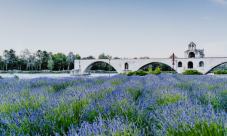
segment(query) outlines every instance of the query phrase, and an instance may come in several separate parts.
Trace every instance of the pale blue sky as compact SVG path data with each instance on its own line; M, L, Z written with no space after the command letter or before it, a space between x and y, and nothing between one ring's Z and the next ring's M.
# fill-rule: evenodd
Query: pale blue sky
M32 51L40 50L44 50L55 53L60 52L67 54L71 51L82 56L92 55L96 57L103 52L113 56L133 58L132 57L148 56L153 58L168 57L174 52L177 56L182 57L184 52L187 48L187 45L192 41L196 43L198 49L205 49L206 56L219 55L227 55L227 1L223 0L0 0L0 54L2 54L3 50L12 48L17 51L17 55L22 50L26 48Z

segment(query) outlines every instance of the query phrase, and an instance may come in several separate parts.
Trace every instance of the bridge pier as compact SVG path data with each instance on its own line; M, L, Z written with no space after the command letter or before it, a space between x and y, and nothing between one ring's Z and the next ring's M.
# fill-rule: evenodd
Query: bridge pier
M73 69L75 70L71 70L70 73L71 76L76 76L83 75L81 73L81 69Z
M131 70L127 70L129 69L125 70L121 70L123 71L120 73L124 73L128 74L128 73L133 71Z

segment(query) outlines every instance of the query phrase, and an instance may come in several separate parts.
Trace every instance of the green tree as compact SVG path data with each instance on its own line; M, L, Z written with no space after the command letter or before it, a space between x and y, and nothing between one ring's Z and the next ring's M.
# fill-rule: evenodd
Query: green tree
M27 69L32 70L33 70L34 66L35 68L36 62L36 58L35 54L30 54L28 58L27 67Z
M47 66L49 70L52 70L54 67L54 61L52 60L48 60L48 65Z
M43 70L44 69L47 69L48 61L49 53L47 51L43 51L42 65Z
M86 58L88 59L94 59L96 58L91 55Z
M3 58L6 69L7 70L8 70L8 66L10 58L9 51L8 50L4 50L3 54Z
M22 61L21 65L22 69L24 65L25 66L24 70L25 68L27 71L28 67L28 62L29 64L28 60L29 62L30 51L27 49L23 50L20 52L20 58L22 59L21 63Z
M18 59L18 64L17 62L18 66L18 69L21 70L22 68L23 63L24 65L24 61L22 57L18 56L17 55Z
M12 69L16 64L17 66L17 58L14 50L12 49L10 49L8 53L9 57L9 64L11 71Z
M74 61L76 58L73 53L74 52L70 52L67 57L66 61L68 65L67 71L68 70L70 69L70 65L75 63L74 62Z
M103 53L99 55L98 59L109 59L110 58L111 60L112 56L108 55L106 55Z
M81 56L78 54L75 55L76 59L81 59Z
M65 54L63 53L56 53L58 54L53 54L52 57L53 60L55 65L54 66L56 70L64 69L64 65L65 67L67 65L66 60L67 58Z
M0 66L3 71L4 69L4 61L2 56L0 56Z
M140 59L151 59L147 56L143 56L145 57L140 57Z
M95 57L94 57L91 55L87 57L83 57L82 59L95 59Z
M115 59L119 59L121 58L115 57L113 58Z
M43 57L44 55L42 51L40 50L39 49L36 53L36 59L37 65L38 65L40 70L41 70L41 66Z

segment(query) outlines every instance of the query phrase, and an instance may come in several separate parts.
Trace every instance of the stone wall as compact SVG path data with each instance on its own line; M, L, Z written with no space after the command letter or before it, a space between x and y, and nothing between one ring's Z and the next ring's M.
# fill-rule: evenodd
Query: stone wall
M188 62L192 62L193 64L193 68L191 69L197 70L205 74L215 67L225 62L227 62L227 58L177 58L175 61L174 69L179 73L181 73L187 70L189 70L188 66ZM158 62L163 63L172 67L172 59L166 58L162 58L164 59L116 59L110 60L110 65L115 68L118 73L122 73L125 72L125 63L128 63L128 70L132 71L136 71L140 69L142 67L146 65L154 62ZM75 60L74 64L74 68L77 69L81 69L81 73L84 74L88 74L92 64L96 62L104 62L109 63L109 60L107 59L92 59L94 60ZM204 67L200 67L199 64L200 60L204 62ZM182 67L178 67L178 62L182 62ZM80 64L80 68L79 65L79 63Z

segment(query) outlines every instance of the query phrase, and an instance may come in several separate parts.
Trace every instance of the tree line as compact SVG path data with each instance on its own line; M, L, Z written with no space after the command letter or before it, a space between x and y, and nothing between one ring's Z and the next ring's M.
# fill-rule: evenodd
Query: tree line
M14 69L21 70L32 70L55 69L63 69L65 68L69 70L69 65L71 65L76 57L71 51L67 56L63 53L52 54L51 52L43 51L39 50L33 53L27 49L21 51L19 55L16 55L16 52L12 49L8 50L4 50L2 56L0 56L0 69L3 70L10 70Z
M18 54L20 55L16 55L16 51L12 49L8 50L4 50L2 56L0 56L0 70L11 70L15 69L20 70L29 70L27 71L34 70L44 70L48 69L53 70L70 70L74 68L74 60L77 59L83 59L81 60L90 59L95 59L95 57L91 55L87 57L82 57L78 54L73 55L75 54L73 52L69 52L68 55L63 54L65 53L60 53L54 54L51 52L44 51L38 50L36 52L32 52L27 49L23 50ZM102 62L98 62L93 64L91 70L109 70L109 66L110 67L111 72L115 70L113 67L106 63ZM153 63L142 68L143 70L147 70L150 68L154 69L154 68L158 66L164 70L169 70L169 66L159 63ZM98 59L121 59L117 57L112 58L112 56L103 54L98 55ZM140 57L140 59L148 59L150 58L146 56L144 57ZM136 59L138 58L133 58Z
M53 70L69 70L74 68L74 60L77 59L94 59L96 58L91 55L83 58L78 54L73 55L75 54L73 52L69 52L68 55L63 54L65 53L60 53L54 54L51 52L43 51L39 50L35 52L32 52L27 49L23 50L18 54L20 55L16 55L16 51L12 49L8 50L4 50L2 56L0 56L0 70L11 70L15 69L20 70L44 70L48 69ZM95 69L105 69L109 68L108 64L104 64L96 63L98 64L94 64ZM106 55L103 53L99 55L98 59L112 59L111 55Z

